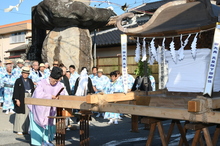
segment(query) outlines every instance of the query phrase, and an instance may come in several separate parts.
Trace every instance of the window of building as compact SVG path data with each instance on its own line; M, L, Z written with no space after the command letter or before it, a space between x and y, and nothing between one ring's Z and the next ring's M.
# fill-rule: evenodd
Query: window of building
M18 43L25 42L25 32L19 32L11 34L10 39L11 37L11 42L9 43Z

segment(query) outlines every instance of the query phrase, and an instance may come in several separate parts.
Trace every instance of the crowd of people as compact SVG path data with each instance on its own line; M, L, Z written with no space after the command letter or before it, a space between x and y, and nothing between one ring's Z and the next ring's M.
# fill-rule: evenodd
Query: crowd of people
M56 116L56 108L52 107L46 107L34 105L25 105L24 100L26 98L32 98L57 99L58 94L63 95L69 95L84 96L88 94L96 94L100 93L109 94L121 92L124 92L124 86L120 72L116 70L110 73L110 78L104 74L103 69L95 67L92 68L92 72L90 75L86 67L82 67L80 74L78 74L74 65L71 65L67 68L64 64L54 61L51 68L48 63L40 63L37 61L32 61L19 59L14 66L13 61L7 60L4 63L4 68L0 60L0 106L5 114L15 114L14 131L18 134L31 134L31 143L34 145L42 145L42 141L49 145L54 136L55 130L53 119L48 119L48 116ZM102 115L105 119L109 119L108 124L118 124L118 119L121 118L119 113L113 113L108 112L104 113L97 113L97 117ZM135 80L133 76L128 74L127 78L128 80L128 91L131 91L133 85Z

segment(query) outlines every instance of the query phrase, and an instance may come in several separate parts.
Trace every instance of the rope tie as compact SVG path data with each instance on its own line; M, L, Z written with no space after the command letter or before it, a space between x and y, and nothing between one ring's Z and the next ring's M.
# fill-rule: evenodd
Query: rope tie
M97 104L94 105L98 108L98 112L102 111L103 107L109 103L102 97L104 96L98 96L98 100ZM105 93L102 92L98 93L98 95L105 95L103 94Z
M203 123L207 123L207 113L212 112L212 99L201 96L197 96L197 98L192 100L195 101L199 101L200 103L200 111L198 112L190 112L190 114L189 121L196 122L196 116L198 115L202 115L202 121Z

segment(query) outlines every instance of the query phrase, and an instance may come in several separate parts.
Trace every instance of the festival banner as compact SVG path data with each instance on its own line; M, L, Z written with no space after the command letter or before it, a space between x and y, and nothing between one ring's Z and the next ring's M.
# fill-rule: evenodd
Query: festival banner
M121 50L122 66L122 77L124 88L124 93L127 93L128 89L128 81L127 66L127 35L125 34L121 34Z
M207 95L206 94L210 96L211 98L213 86L215 75L215 73L217 65L219 50L220 44L219 46L220 42L220 22L217 22L215 30L214 37L213 41L211 54L210 59L209 68L207 74L205 88L203 95Z

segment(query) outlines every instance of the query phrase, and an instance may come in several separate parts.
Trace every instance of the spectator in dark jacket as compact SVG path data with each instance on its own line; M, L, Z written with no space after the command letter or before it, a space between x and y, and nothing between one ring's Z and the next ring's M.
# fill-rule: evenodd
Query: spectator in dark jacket
M28 67L23 67L22 70L22 76L16 80L14 87L13 98L14 103L15 107L15 113L16 111L14 126L14 131L16 131L18 135L22 135L24 133L28 133L29 125L29 111L27 107L24 102L24 99L30 97L31 97L32 94L34 90L34 84L30 78L28 78L30 72L30 68Z
M70 85L68 77L66 75L67 68L65 66L61 66L63 67L59 67L63 70L63 77L62 75L61 80L60 83L61 81L64 85L69 95L71 95Z

